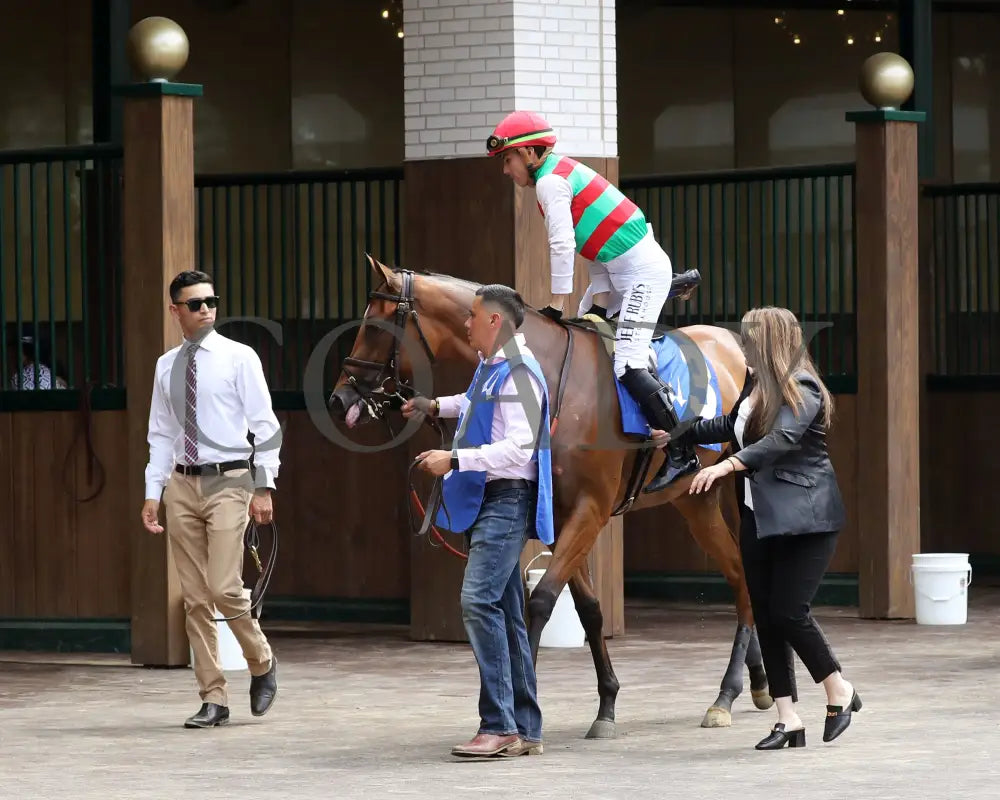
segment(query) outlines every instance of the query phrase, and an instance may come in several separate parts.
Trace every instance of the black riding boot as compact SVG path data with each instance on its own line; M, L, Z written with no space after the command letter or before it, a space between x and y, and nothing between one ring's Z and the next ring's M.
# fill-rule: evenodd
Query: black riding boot
M629 367L621 378L622 383L639 405L650 425L655 428L671 432L678 426L679 421L670 398L670 389L660 378L649 370ZM696 471L701 467L693 445L671 441L666 448L666 459L657 474L643 492L649 493L661 490L679 478Z

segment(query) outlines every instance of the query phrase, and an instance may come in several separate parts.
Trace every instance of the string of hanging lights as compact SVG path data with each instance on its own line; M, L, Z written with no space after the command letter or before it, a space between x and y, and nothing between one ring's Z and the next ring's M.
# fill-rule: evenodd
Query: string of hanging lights
M392 27L397 37L401 39L404 38L403 21L403 0L387 0L383 4L380 13L381 18L389 23Z
M889 13L885 14L883 19L872 31L869 23L865 25L860 23L859 15L849 13L848 7L835 10L835 15L841 27L846 46L852 46L856 43L866 41L878 44L884 40L893 21L893 14ZM794 45L802 45L805 39L799 28L800 22L786 11L781 11L774 19L774 24L786 33ZM849 4L851 0L846 0L845 5ZM862 28L868 27L867 32Z

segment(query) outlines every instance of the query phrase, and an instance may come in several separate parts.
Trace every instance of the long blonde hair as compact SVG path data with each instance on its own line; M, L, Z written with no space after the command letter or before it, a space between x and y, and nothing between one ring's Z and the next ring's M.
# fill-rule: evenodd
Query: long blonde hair
M753 442L766 434L774 423L782 405L787 404L797 415L803 404L802 394L795 373L807 372L816 380L821 396L821 408L818 418L825 430L829 428L833 413L833 399L820 377L803 339L800 325L793 313L786 308L767 306L753 309L744 314L741 324L741 334L747 362L754 372L754 386L749 397L752 406L746 425L747 438Z

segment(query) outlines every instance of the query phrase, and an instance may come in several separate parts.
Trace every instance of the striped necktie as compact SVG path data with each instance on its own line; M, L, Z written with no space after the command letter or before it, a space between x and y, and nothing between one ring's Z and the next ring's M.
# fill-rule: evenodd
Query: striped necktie
M191 344L186 349L187 359L185 394L184 447L187 464L193 465L198 463L197 418L197 368L195 354L199 344Z

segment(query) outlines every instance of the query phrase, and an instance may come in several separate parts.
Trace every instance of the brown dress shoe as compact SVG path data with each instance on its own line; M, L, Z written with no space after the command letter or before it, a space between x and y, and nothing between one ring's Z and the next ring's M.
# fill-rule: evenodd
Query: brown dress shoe
M521 747L520 737L516 734L501 736L493 734L477 734L473 739L466 743L452 748L452 755L463 757L493 757L506 755L509 750L518 751ZM512 752L512 755L521 753Z

